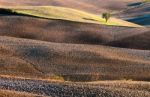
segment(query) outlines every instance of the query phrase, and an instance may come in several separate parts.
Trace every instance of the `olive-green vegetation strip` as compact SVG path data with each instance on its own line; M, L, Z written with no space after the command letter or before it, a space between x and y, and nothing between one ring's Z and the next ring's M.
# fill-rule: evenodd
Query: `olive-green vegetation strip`
M146 3L147 2L150 2L150 0L142 0Z
M108 20L108 22L100 16L96 15L81 11L69 8L60 7L48 6L23 6L19 7L12 7L6 8L13 11L11 12L14 12L18 14L22 14L27 15L38 17L50 19L60 19L73 21L80 22L89 23L102 24L106 25L123 26L138 27L138 25L134 24L129 24L128 26L128 22L124 22L124 23L112 20Z

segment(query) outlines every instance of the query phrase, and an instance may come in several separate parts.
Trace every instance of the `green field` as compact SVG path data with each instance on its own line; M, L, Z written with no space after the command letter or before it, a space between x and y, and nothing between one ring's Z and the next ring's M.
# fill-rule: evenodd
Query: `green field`
M135 24L125 21L118 19L112 18L106 23L105 19L103 19L100 15L96 15L81 11L69 8L60 7L48 6L19 6L15 7L3 7L3 8L11 10L11 11L19 14L28 15L35 17L50 19L59 19L73 21L78 22L91 23L100 24L109 25L120 26L137 27L142 27L139 25Z

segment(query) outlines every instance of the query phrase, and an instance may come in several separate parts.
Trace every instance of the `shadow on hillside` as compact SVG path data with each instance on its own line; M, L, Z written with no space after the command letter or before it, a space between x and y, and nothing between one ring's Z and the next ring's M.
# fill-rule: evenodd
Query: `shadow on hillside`
M135 2L137 3L132 3L127 5L127 6L132 7L138 6L144 3L140 2Z
M126 80L141 81L150 81L150 78L143 78L145 77L141 78L137 78L132 76L125 76L119 77L114 75L113 77L113 75L109 75L105 76L107 75L95 74L70 74L66 75L62 75L60 76L64 78L64 80L69 81L80 82L84 82L97 81L112 80Z
M127 20L127 21L131 22L142 25L147 26L149 26L150 24L150 14L146 14L148 15L145 15L137 17L132 18Z

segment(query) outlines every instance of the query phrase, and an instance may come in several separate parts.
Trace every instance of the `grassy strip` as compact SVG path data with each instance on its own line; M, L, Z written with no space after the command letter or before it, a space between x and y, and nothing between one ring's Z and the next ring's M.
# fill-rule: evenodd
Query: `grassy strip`
M50 19L59 19L72 21L77 22L89 23L100 24L107 25L120 26L137 27L141 27L141 26L131 23L121 20L117 19L114 19L112 18L107 22L100 16L92 14L77 10L68 8L61 7L47 6L22 6L24 7L20 6L22 7L13 7L5 8L1 8L1 13L4 13L10 15L10 14L25 15L34 17Z

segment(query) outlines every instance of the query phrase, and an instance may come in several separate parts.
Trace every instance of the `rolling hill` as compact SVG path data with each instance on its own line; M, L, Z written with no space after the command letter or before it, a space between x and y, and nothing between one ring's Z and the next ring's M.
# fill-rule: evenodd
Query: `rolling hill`
M141 4L141 0L43 0L0 0L0 97L150 97L150 42L150 28L145 26L149 21L149 3ZM107 23L105 21L100 15L104 12L113 12L115 17L111 17ZM141 22L142 26L134 23L138 23ZM124 20L133 20L130 22Z
M59 19L72 21L79 22L91 23L102 24L109 25L120 26L137 27L143 27L141 26L136 24L121 20L112 18L107 22L100 16L99 16L92 14L81 11L68 8L61 7L49 6L21 6L17 7L3 7L0 9L1 13L4 13L4 15L10 14L9 15L12 13L12 15L25 15L35 17L50 19Z
M123 11L116 15L118 18L122 18L130 22L131 22L141 25L149 26L150 24L150 2L145 2L147 3L144 3L140 5L136 6L132 8L126 9L128 10Z
M125 45L125 42L123 46L117 45L119 43L112 43L112 42L127 38L148 32L150 29L143 27L130 23L120 20L112 18L108 23L104 23L104 20L99 16L76 10L72 9L59 7L49 6L35 6L33 7L29 6L17 7L2 7L1 12L5 11L5 9L12 10L13 14L2 14L1 19L1 26L0 24L1 31L0 36L1 34L2 44L1 51L2 55L1 59L2 61L1 74L15 76L19 76L35 78L53 78L57 77L61 79L67 80L67 79L76 81L77 80L86 81L99 79L103 80L112 79L118 80L119 79L124 79L143 80L149 80L149 76L140 75L141 72L148 74L147 67L143 67L142 71L138 70L138 68L134 67L135 64L140 66L142 64L148 67L149 63L149 59L139 56L128 53L130 51L124 53L121 49L113 48L107 49L107 47L101 47L86 45L84 44L98 44L112 46L123 47ZM110 74L112 73L110 69L113 71L118 70L115 76ZM62 48L58 48L64 45L67 46L66 50ZM133 71L126 73L131 68L135 68L133 73ZM20 49L21 45L18 44L29 44L27 46L23 45L22 49ZM104 53L100 52L101 50L106 53L106 52L110 51L107 56ZM125 64L127 70L123 70L120 68L126 68L121 64ZM109 68L107 67L115 64L117 66ZM74 43L72 44L65 44L61 45L61 43ZM11 39L11 45L7 44ZM81 79L84 75L87 79ZM49 52L55 48L56 51ZM139 73L136 77L135 71ZM86 51L79 49L80 48L86 49ZM33 41L35 45L31 45ZM129 59L134 59L138 61L135 61ZM78 64L82 67L77 67ZM98 66L97 70L93 71ZM69 74L70 71L74 74ZM78 49L71 49L75 47ZM112 50L115 49L113 54ZM113 25L111 26L105 26L107 25ZM10 37L4 37L9 35ZM11 37L15 37L17 38L9 38ZM31 38L33 40L27 40ZM40 45L44 43L46 45ZM90 48L94 50L92 52ZM15 55L16 50L18 52ZM87 58L88 62L85 62ZM85 67L87 69L84 71ZM149 45L148 43L145 45ZM131 49L130 45L128 45ZM136 53L140 53L140 51ZM3 64L7 64L6 66ZM119 73L120 75L116 75ZM20 39L25 38L27 39ZM92 57L85 57L90 56ZM64 68L61 67L68 67ZM140 49L140 47L137 48Z
M119 43L115 43L114 41L119 41L126 38L131 37L137 36L142 37L141 35L145 33L150 31L149 28L135 28L127 27L107 26L98 24L84 23L70 21L62 20L54 20L40 19L31 17L23 16L1 16L0 19L1 19L0 26L0 35L3 36L8 36L22 38L38 40L46 41L50 42L65 43L85 44L103 44L107 45L113 42L111 45L114 46L130 48L146 49L150 49L149 46L148 41L149 37L148 35L144 36L148 38L142 38L143 41L142 44L141 44L136 47L134 46L136 45L131 45L136 43L136 40L130 42L130 39L128 42L129 45L124 44L120 45L116 45Z
M136 35L131 36L117 40L112 41L106 44L108 45L111 46L109 45L113 46L127 48L142 49L149 50L150 48L149 44L150 45L149 41L150 41L149 37L150 35L150 30L146 31L148 32L140 33Z
M149 88L150 84L147 82L140 82L122 81L118 81L108 82L110 81L102 82L83 83L67 82L47 82L38 80L20 79L0 78L0 88L10 89L12 90L19 91L20 95L16 92L13 91L14 95L12 96L17 97L22 97L24 95L23 97L26 97L28 95L28 97L34 97L34 96L37 97L44 97L39 95L42 95L44 95L50 97L65 97L67 96L72 97L76 96L81 97L96 97L94 96L103 97L131 97L129 96L136 97L148 97L150 96L149 92ZM9 97L10 93L9 91L5 91L6 95L9 95L6 97ZM23 92L27 92L27 93L21 93ZM34 94L32 96L30 93ZM37 95L35 95L35 94L39 94Z
M77 44L65 44L46 42L30 40L15 38L1 36L0 40L1 50L1 67L0 74L3 75L3 74L8 75L21 77L34 78L46 78L48 79L54 76L59 76L66 80L72 80L76 81L77 80L81 81L100 80L108 80L112 79L117 80L122 79L145 80L149 80L149 69L150 63L148 57L138 56L129 53L133 50L130 50L129 48L128 52L125 52L121 49L102 46L94 45L96 46ZM140 51L136 52L140 54Z
M37 6L56 6L67 7L71 8L85 11L99 14L100 13L107 11L119 11L124 9L128 7L125 5L128 5L130 3L138 2L142 0L112 0L114 1L110 0L97 0L93 2L94 1L88 0L44 0L44 2L41 0L18 0L20 1L16 0L0 0L0 4L3 5L15 5L13 6L17 5L21 6L19 5Z

